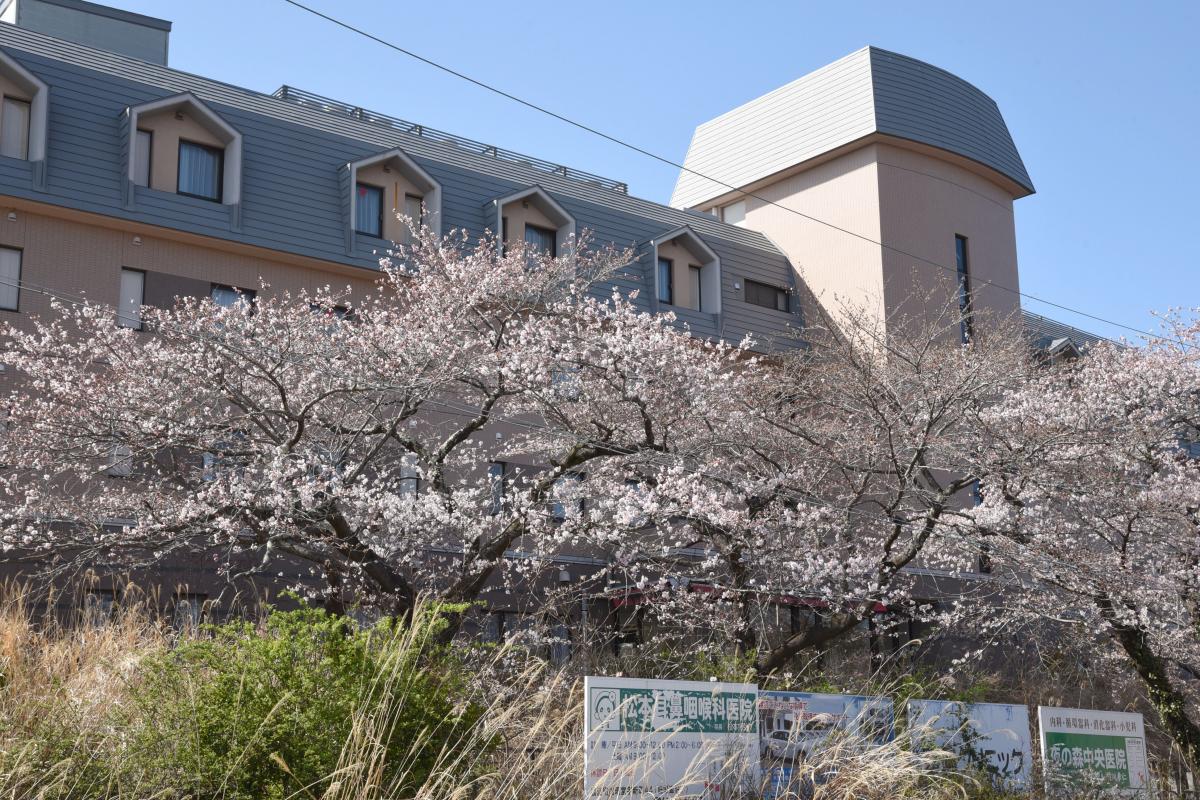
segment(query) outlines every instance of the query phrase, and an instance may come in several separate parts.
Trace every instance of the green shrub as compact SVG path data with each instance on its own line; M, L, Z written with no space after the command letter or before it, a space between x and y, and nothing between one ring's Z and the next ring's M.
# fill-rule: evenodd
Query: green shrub
M141 679L131 690L136 711L120 770L125 784L159 787L177 796L249 798L319 797L334 778L355 725L368 721L380 746L381 783L415 786L425 779L444 747L477 719L477 712L459 703L460 688L449 654L433 644L437 621L427 615L407 627L384 623L370 630L358 630L352 621L307 607L294 612L272 611L261 628L242 621L208 627L208 638L185 641L172 651L154 655L143 664Z

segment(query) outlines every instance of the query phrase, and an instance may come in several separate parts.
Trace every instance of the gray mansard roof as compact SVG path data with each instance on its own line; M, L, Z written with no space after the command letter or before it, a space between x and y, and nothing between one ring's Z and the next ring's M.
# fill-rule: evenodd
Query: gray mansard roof
M495 224L484 215L484 203L538 184L599 242L634 248L639 256L620 283L624 289L640 289L639 302L648 307L654 281L648 241L687 224L721 257L722 301L719 315L676 310L697 335L737 340L747 333L789 347L800 316L747 304L734 285L748 278L786 287L794 286L793 270L781 252L759 233L722 223L712 217L627 196L621 184L528 159L363 111L298 93L263 94L136 59L64 41L8 24L0 24L0 50L50 86L47 157L38 163L0 157L0 193L370 269L378 268L378 245L347 237L346 188L339 180L346 164L398 147L441 185L441 229L465 229L476 237ZM127 108L190 92L241 134L243 154L240 202L225 205L132 185L126 178Z
M697 127L670 203L685 209L746 186L875 133L937 147L989 167L1030 194L1035 190L996 103L976 87L944 70L906 56L868 46Z

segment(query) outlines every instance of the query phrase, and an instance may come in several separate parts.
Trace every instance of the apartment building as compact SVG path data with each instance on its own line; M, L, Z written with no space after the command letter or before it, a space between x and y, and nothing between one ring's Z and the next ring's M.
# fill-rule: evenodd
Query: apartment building
M911 58L868 47L697 128L670 206L632 197L623 183L284 86L268 94L171 69L167 64L171 23L79 0L7 0L0 9L0 151L0 312L15 320L49 311L50 297L85 298L118 308L117 323L138 328L140 305L168 305L178 296L207 296L226 304L266 283L272 293L331 285L361 292L373 282L390 243L410 235L392 212L404 212L438 231L522 241L557 255L586 230L595 243L633 248L637 260L616 280L648 314L671 309L695 336L738 341L752 333L762 349L802 346L806 302L848 299L886 316L921 313L917 291L942 290L960 298L964 310L1018 313L1017 294L990 286L1018 287L1012 203L1034 189L995 103L961 79ZM164 566L162 584L189 587L175 606L189 617L216 588L200 560ZM591 565L563 558L564 577ZM100 589L95 603L111 602L111 590Z

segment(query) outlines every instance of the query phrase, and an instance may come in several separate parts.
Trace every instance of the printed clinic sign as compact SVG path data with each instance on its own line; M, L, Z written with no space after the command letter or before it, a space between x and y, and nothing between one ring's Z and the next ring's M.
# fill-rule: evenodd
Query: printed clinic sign
M821 762L822 750L831 746L862 751L888 743L895 738L895 717L893 700L883 697L773 691L764 691L759 694L758 710L760 752L766 783L764 796L769 799L789 795L800 795L812 790L804 782L819 786L829 775L830 770L814 768ZM797 772L797 766L808 764L810 769Z
M908 718L910 728L929 738L926 744L957 754L957 769L985 772L997 788L1012 791L1029 790L1032 782L1032 746L1028 710L1024 705L918 700L908 701Z
M1051 707L1038 707L1038 716L1042 755L1048 791L1084 786L1110 788L1129 794L1137 794L1149 785L1143 718L1141 714Z
M758 782L757 687L752 684L651 680L595 677L585 677L585 798L618 798L640 800L680 794L711 800L719 800Z

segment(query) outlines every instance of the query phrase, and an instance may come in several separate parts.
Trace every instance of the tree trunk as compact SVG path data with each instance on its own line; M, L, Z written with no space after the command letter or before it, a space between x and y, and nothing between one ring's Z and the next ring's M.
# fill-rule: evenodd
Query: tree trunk
M1158 713L1163 729L1179 748L1185 761L1194 773L1200 774L1200 726L1188 717L1186 700L1183 695L1171 682L1168 665L1151 647L1143 630L1120 622L1112 599L1102 594L1095 599L1103 616L1109 623L1110 635L1126 654L1146 688L1151 703Z
M756 662L756 671L759 681L764 680L774 672L784 667L789 660L804 650L823 645L843 635L857 625L862 619L861 614L837 614L832 617L829 622L806 630L792 636L775 648L761 652Z

